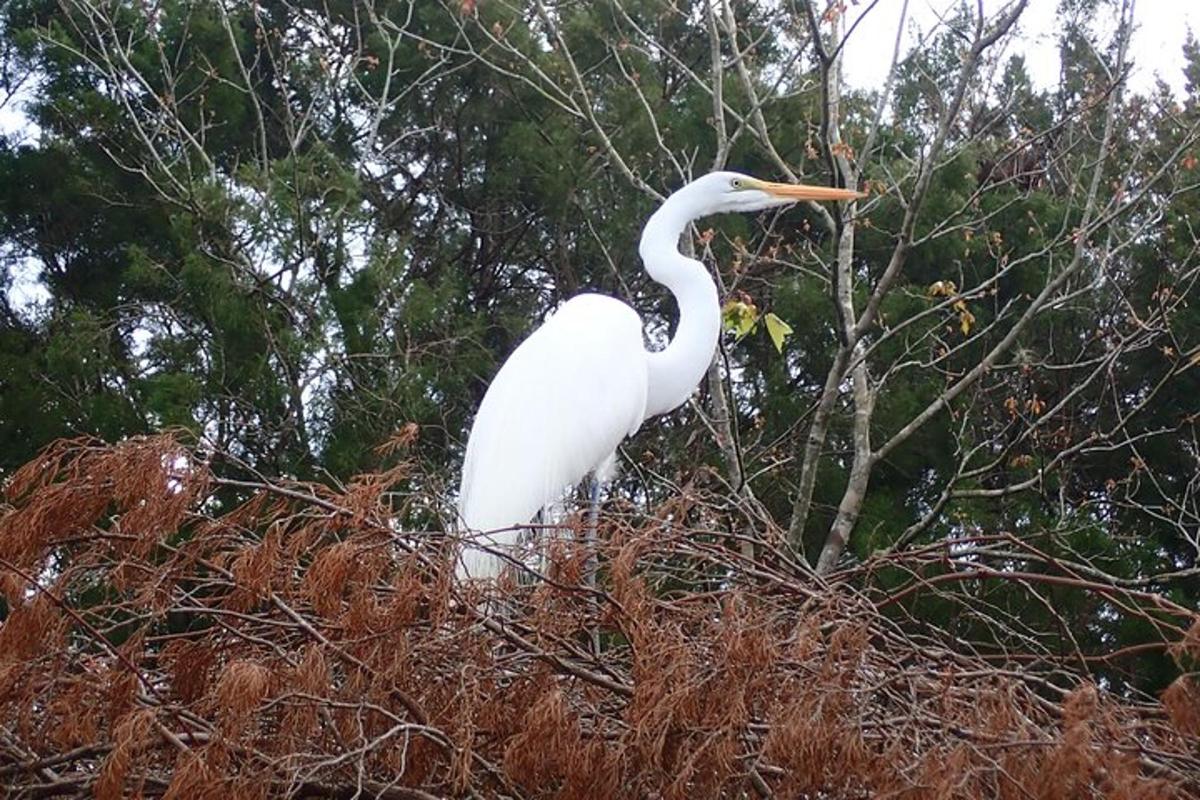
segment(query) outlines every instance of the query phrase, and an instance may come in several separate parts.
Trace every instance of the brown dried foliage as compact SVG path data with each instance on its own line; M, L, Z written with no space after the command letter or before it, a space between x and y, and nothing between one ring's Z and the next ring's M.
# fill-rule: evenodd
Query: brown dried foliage
M11 479L0 519L0 571L9 612L0 624L0 782L12 797L75 795L240 799L285 796L600 798L784 797L789 798L1182 798L1200 790L1200 693L1191 677L1179 679L1161 699L1120 699L1066 668L1016 652L985 654L929 621L909 618L912 601L958 579L1005 581L1004 574L930 574L930 553L887 557L915 577L885 593L864 587L863 569L825 585L764 543L752 565L715 529L611 518L605 522L601 591L581 585L583 557L570 542L556 542L550 574L492 598L452 582L452 538L442 533L396 533L387 490L403 471L358 480L343 493L306 485L235 486L250 496L227 514L210 516L212 492L233 489L170 437L156 437L107 446L85 440L57 444ZM1196 650L1196 616L1150 593L1129 591L1119 599L1129 614L1148 608L1182 664ZM673 503L674 518L712 519L694 497ZM1087 590L1078 577L1046 572L1043 577ZM1097 583L1096 593L1112 599L1119 589Z

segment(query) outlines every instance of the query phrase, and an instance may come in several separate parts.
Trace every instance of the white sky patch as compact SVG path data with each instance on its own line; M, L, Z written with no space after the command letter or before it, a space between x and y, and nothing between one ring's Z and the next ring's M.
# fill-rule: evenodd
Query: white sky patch
M1129 84L1135 92L1146 93L1154 88L1159 77L1181 98L1185 88L1182 48L1188 32L1200 33L1200 1L1140 0L1135 9L1135 30L1129 56L1134 65ZM880 0L877 6L863 19L847 42L843 70L848 83L855 88L882 88L890 64L897 25L903 5L902 0ZM1018 36L1009 46L1010 55L1025 55L1027 69L1036 87L1046 89L1057 85L1061 67L1058 53L1057 0L1031 0L1019 22ZM958 7L960 0L909 0L908 17L901 46L901 58L918 42L912 27L927 33ZM1011 0L984 0L985 13L991 18L1011 4ZM1116 20L1110 13L1097 20L1100 34L1111 34ZM861 1L848 9L847 25L852 24L869 4Z
M30 257L20 257L9 268L10 285L8 291L8 301L19 315L34 315L39 307L49 302L52 296L40 279L41 264L37 259ZM24 108L25 102L31 98L32 84L27 80L11 95L0 98L0 135L10 140L9 145L34 144L41 135L41 129L26 116ZM13 256L11 252L3 252L4 246L0 243L0 258L7 260Z
M193 465L191 457L186 453L180 453L173 456L163 456L163 465L167 475L167 489L172 494L177 494L184 490L186 481L194 475L196 470Z
M130 336L131 344L131 353L134 358L138 360L140 368L145 371L153 368L147 357L149 347L153 338L153 332L143 324L133 329Z
M30 122L21 109L11 103L0 107L0 136L20 138L29 137Z
M25 104L32 99L35 86L31 78L20 83L11 94L0 95L0 135L21 144L35 142L41 133L41 129L29 119L25 111Z
M29 317L36 315L39 308L50 301L52 295L40 278L41 264L36 258L24 257L16 261L9 270L11 283L8 292L8 298L11 305L18 314Z

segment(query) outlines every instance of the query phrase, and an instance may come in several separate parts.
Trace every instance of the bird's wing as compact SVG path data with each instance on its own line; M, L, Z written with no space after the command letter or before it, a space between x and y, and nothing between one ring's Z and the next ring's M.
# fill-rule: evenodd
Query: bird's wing
M645 411L647 378L640 317L627 305L607 296L588 294L572 298L514 351L492 382L477 413L468 442L460 494L461 521L471 530L483 531L527 523L536 512L601 464L625 437L639 428Z

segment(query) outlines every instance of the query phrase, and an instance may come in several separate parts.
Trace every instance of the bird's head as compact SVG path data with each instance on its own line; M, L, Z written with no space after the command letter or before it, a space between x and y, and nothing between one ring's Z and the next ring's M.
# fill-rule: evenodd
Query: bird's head
M823 201L832 200L850 200L867 196L854 190L809 185L768 182L735 172L719 171L710 173L692 182L687 188L689 194L694 194L694 202L698 205L696 216L715 213L736 212L751 212L790 204L805 200Z

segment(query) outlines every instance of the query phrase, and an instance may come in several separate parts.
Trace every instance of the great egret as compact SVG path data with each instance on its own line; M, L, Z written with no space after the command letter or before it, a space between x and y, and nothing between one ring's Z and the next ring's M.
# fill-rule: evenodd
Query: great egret
M634 308L614 298L594 293L581 294L567 301L513 351L485 393L469 435L460 489L460 521L486 548L502 552L516 543L518 528L591 472L601 481L609 476L619 442L637 431L645 419L671 411L687 401L712 362L722 322L716 287L703 264L678 252L679 238L691 220L722 212L749 212L806 200L847 200L862 196L853 190L766 182L739 173L720 171L696 179L672 194L646 222L638 250L650 277L672 291L681 315L675 335L665 349L653 353L643 347L643 322ZM467 544L457 568L459 578L489 578L499 575L505 561L490 551Z

